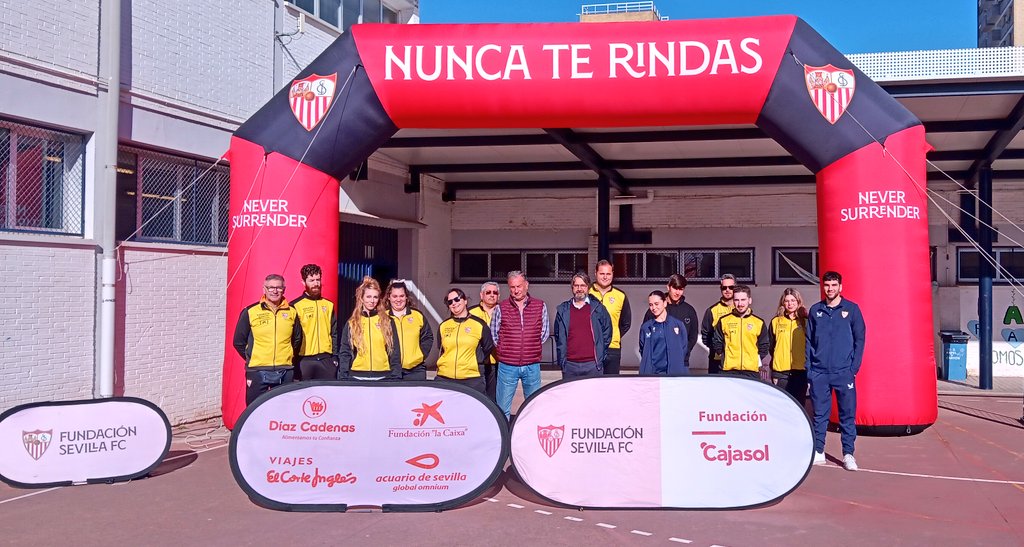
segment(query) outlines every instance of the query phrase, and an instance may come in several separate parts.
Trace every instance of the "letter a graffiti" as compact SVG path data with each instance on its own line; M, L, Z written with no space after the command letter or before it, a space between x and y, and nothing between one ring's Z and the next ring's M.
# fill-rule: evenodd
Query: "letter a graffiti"
M1004 325L1010 325L1011 321L1017 324L1024 324L1024 318L1021 313L1020 309L1015 305L1010 305L1007 309L1004 315L1003 322Z

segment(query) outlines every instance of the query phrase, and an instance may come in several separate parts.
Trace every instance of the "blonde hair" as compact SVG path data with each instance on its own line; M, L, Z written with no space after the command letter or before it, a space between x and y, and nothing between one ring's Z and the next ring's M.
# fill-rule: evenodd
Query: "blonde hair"
M785 297L791 295L795 297L798 305L795 311L795 318L801 327L804 327L808 313L806 308L805 308L802 296L799 291L793 288L786 288L780 297L778 306L776 316L781 317L786 317L786 312L784 304Z
M357 352L364 352L362 325L363 309L362 298L367 290L376 290L380 296L376 308L378 325L384 340L387 353L391 354L394 348L392 321L384 306L385 297L378 282L371 277L365 276L355 292L355 306L348 322L350 334L350 342Z

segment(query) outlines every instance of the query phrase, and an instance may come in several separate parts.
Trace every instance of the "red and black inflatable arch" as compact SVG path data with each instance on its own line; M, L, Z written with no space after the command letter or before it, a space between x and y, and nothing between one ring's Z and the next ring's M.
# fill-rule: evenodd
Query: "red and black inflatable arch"
M259 298L264 275L274 272L287 276L290 298L298 295L300 265L313 261L324 266L324 293L335 300L339 228L338 183L400 128L616 127L757 124L817 176L820 269L843 272L845 294L861 305L869 328L865 362L859 377L858 425L882 433L908 433L923 429L936 420L937 404L931 317L924 131L920 121L868 78L802 20L792 16L643 23L427 25L359 25L333 44L237 131L231 142L231 234L228 252L227 321L222 409L229 428L244 408L244 369L230 342L239 311ZM893 284L900 286L898 303L888 293Z

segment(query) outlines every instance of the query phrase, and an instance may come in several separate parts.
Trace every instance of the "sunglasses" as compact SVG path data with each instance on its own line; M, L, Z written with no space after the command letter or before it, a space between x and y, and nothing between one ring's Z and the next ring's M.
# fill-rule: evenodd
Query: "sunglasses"
M462 301L462 297L458 296L455 297L450 299L446 299L445 301L446 305L450 306L454 303L457 303Z
M725 286L726 285L721 285L720 288L722 291L726 291L727 290L732 291L735 289L735 285Z
M487 295L498 295L499 293L498 291L494 290L487 290L489 291L484 291L484 294Z

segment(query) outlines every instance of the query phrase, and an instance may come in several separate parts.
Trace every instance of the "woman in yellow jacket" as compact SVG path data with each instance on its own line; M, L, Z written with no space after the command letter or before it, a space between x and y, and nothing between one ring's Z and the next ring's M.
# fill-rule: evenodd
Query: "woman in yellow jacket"
M804 306L801 294L796 289L786 288L781 296L776 316L771 320L769 331L769 342L772 359L772 378L778 387L789 393L803 406L806 399L807 377L805 366L806 330L807 310Z
M356 305L339 338L339 379L346 380L350 379L365 380L400 379L402 372L400 346L393 318L385 311L381 297L381 291L379 283L371 277L365 277L355 292Z
M488 324L468 312L468 299L461 289L453 288L446 293L445 302L451 314L439 327L439 336L438 340L440 352L437 362L437 373L436 380L457 382L476 390L486 397L485 382L481 371L489 356L494 349L493 339Z
M402 360L402 380L426 380L426 366L425 361L430 352L434 339L432 331L424 315L413 306L412 298L409 294L405 280L394 280L388 286L385 292L386 298L386 306L395 323L398 335Z

